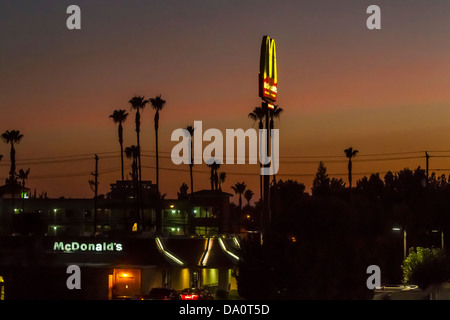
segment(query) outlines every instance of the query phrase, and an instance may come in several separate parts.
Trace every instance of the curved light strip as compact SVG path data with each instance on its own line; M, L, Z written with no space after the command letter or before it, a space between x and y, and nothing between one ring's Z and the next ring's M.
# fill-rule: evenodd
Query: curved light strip
M220 244L222 248L226 253L232 257L237 260L239 260L239 257L228 250L227 249L222 239L220 238L218 238Z
M234 239L233 240L237 247L240 248L240 244L237 236L236 236L232 238Z
M206 266L208 258L209 258L210 252L211 251L213 238L208 238L208 240L206 244L206 247L201 259L201 263L199 263L203 266Z
M160 238L158 236L155 240L157 244L159 250L165 255L173 261L180 265L184 265L184 263L179 259L172 254L164 248L164 246Z

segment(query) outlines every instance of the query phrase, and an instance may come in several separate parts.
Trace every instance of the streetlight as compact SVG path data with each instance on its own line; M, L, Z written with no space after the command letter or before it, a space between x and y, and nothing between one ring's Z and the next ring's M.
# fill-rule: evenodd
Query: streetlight
M395 231L399 231L403 230L403 246L404 260L406 260L407 252L407 244L406 246L407 239L406 241L407 237L406 228L400 227L393 227L392 230Z
M444 233L441 229L440 234L441 232L441 249L443 253L444 250ZM437 233L440 231L436 229L434 229L430 231L433 233Z

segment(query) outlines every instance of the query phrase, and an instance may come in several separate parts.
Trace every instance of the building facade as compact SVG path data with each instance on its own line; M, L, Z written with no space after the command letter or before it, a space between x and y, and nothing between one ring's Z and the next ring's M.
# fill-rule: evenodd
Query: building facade
M83 199L32 197L24 199L0 198L0 274L5 299L137 299L154 287L166 287L178 290L194 287L206 287L212 291L221 290L226 293L238 288L233 274L239 260L239 238L233 234L233 226L230 216L229 194L218 191L204 190L174 199L155 199L152 183L145 182L146 187L138 202L129 184L120 182L111 186L111 192L105 197L94 199ZM66 271L69 265L77 265L81 271L81 290L69 290L66 284L69 275Z

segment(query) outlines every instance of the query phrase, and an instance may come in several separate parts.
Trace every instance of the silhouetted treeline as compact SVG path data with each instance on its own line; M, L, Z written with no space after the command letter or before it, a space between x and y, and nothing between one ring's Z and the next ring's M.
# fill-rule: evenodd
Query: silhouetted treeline
M239 267L239 292L244 298L265 299L287 298L292 299L364 299L372 297L372 292L366 288L367 266L374 264L380 266L382 284L399 284L402 278L403 244L403 231L394 231L393 227L407 230L407 247L441 247L441 231L445 236L450 220L450 184L445 176L431 175L428 180L425 173L420 167L415 170L405 169L397 173L388 172L383 178L376 174L360 179L353 188L346 187L343 179L328 178L325 166L321 162L314 180L311 195L306 192L303 184L292 180L278 181L271 189L272 232L261 247L256 241L244 243L242 261Z

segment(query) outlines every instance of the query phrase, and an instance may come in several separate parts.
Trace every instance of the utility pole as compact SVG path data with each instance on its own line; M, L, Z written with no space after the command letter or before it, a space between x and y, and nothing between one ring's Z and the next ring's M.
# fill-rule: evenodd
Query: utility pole
M426 184L428 187L429 177L429 157L430 157L427 151L425 152L426 162Z
M90 180L89 181L90 186L91 188L94 192L94 206L93 225L93 233L94 237L96 233L97 219L97 211L98 181L98 162L99 158L97 154L95 154L95 173L91 173L94 177L94 181Z

